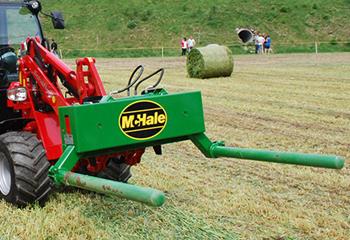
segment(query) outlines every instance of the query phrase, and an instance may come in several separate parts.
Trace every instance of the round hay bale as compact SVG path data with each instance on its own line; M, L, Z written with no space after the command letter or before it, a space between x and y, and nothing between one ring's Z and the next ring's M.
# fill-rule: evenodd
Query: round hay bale
M210 44L209 46L192 49L188 56L187 61L187 72L191 78L203 78L224 77L231 76L233 69L233 58L231 50L225 46L221 46L216 44Z

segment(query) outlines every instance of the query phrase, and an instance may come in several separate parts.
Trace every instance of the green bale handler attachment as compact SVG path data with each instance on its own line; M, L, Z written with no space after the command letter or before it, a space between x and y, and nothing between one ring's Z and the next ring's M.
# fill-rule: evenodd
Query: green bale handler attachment
M205 128L201 96L200 92L193 92L169 94L164 89L157 89L143 95L116 99L109 96L104 97L97 103L65 107L60 108L60 118L61 132L64 152L59 160L50 170L50 175L57 184L62 184L102 193L109 194L145 203L154 206L161 206L165 200L164 194L157 190L104 179L72 172L73 168L80 159L102 155L108 153L120 152L153 146L158 148L163 144L187 140L191 140L204 155L209 158L228 157L261 161L301 165L326 168L341 169L344 165L344 160L339 156L280 152L252 149L225 147L223 142L211 142L205 134Z

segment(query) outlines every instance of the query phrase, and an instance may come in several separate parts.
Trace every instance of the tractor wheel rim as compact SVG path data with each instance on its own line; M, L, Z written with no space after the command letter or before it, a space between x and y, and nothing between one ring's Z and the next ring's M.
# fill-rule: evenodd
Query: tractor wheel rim
M9 194L11 187L11 176L10 167L8 161L6 157L3 153L0 153L0 192L4 195L5 195Z

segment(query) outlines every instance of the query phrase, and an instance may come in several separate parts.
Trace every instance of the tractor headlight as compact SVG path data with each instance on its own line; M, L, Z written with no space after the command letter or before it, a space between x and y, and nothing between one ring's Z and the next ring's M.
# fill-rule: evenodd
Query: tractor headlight
M26 100L27 98L27 93L25 88L19 87L21 88L17 88L9 89L7 92L7 97L8 99L13 101L17 101L21 102Z

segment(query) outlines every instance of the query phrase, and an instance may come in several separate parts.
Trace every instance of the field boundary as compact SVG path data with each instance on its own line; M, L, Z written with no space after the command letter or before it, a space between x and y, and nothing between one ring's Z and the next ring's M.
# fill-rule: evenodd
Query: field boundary
M162 57L181 56L181 50L179 47L165 46L160 47L142 47L105 49L95 48L88 49L86 48L74 49L66 48L60 49L60 53L61 57L69 58L70 57L89 56L98 57ZM350 40L348 41L320 41L288 43L280 43L272 44L273 52L276 53L313 53L338 52L350 52ZM222 43L230 48L234 54L254 54L254 45L249 45L249 46L238 43Z

